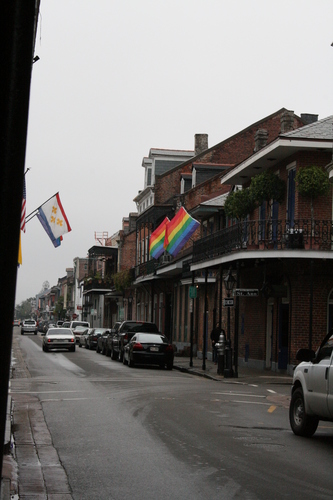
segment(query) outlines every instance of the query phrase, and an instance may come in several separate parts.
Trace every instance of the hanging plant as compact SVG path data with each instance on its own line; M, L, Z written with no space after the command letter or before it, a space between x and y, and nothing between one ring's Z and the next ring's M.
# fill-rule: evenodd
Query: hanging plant
M123 293L126 289L130 287L133 280L132 279L132 274L131 270L127 269L121 271L114 275L113 274L113 279L114 285L116 290L121 292Z
M225 202L224 209L227 216L233 218L240 220L244 218L253 211L256 205L254 200L250 189L246 188L241 190L233 191L229 194Z
M260 174L259 174L252 178L250 188L254 200L260 205L264 202L267 202L270 207L270 205L272 200L280 203L284 200L285 194L285 183L282 179L272 172L266 171Z
M328 174L323 168L316 166L311 166L307 167L304 167L298 170L295 180L296 182L296 188L300 195L310 199L311 209L311 219L314 220L314 214L313 201L320 196L326 196L329 194L330 186Z

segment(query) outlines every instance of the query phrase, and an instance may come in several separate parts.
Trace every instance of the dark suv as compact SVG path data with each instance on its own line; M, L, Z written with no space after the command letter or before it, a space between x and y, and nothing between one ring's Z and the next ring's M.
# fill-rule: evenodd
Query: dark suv
M140 321L132 321L128 320L121 323L121 324L118 330L112 338L111 345L111 359L116 360L122 361L123 359L124 347L129 341L137 332L154 333L160 333L155 323Z

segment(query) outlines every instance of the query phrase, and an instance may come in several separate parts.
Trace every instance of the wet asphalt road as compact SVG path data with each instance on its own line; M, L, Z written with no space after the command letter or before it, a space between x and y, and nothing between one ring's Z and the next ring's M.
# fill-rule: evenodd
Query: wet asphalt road
M331 498L333 487L331 460L333 444L333 429L331 424L322 424L312 440L297 438L290 431L288 420L288 403L290 386L277 383L273 385L239 383L232 381L217 382L175 371L170 372L154 368L130 368L94 352L77 348L76 353L58 352L43 353L41 349L40 335L17 338L30 376L12 381L12 391L37 395L40 400L52 441L66 474L74 499L170 499L236 498L244 499L291 498L296 499Z

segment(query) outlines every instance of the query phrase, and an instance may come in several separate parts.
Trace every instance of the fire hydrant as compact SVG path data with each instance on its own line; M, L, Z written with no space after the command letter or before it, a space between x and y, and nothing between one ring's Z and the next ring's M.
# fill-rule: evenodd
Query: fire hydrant
M217 352L217 373L221 375L223 375L224 371L224 366L225 350L226 340L225 336L223 332L220 333L219 340L215 345Z

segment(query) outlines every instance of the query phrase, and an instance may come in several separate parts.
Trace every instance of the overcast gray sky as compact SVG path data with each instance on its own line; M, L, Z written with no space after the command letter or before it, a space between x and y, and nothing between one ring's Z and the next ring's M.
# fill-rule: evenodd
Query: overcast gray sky
M31 169L26 175L27 215L58 191L73 231L64 236L61 247L55 249L36 217L29 222L22 238L23 265L18 269L16 304L35 295L41 290L44 280L55 286L59 277L65 276L67 267L73 267L73 258L86 256L89 248L95 244L94 232L106 231L111 235L121 229L122 219L137 208L132 200L143 187L142 159L152 147L163 148L193 149L195 133L208 133L210 147L266 116L284 107L297 113L316 113L320 119L333 114L333 47L333 0L117 0L42 0L35 52L41 59L33 65L26 164Z

